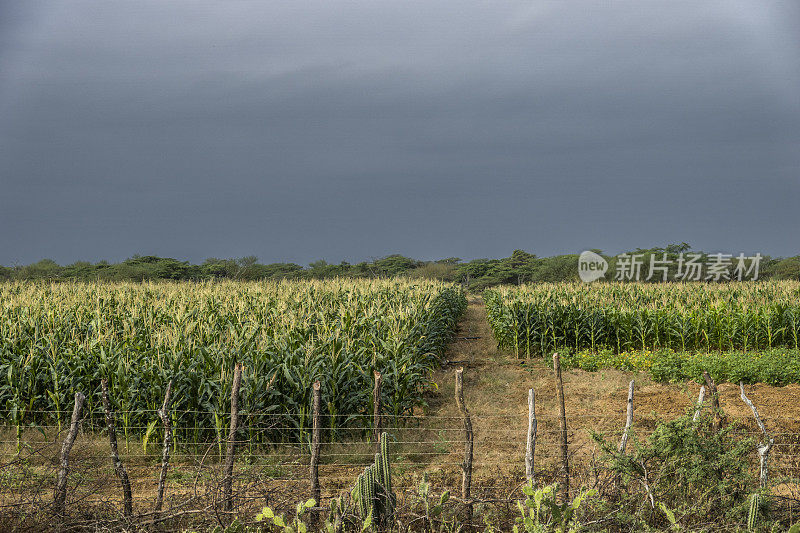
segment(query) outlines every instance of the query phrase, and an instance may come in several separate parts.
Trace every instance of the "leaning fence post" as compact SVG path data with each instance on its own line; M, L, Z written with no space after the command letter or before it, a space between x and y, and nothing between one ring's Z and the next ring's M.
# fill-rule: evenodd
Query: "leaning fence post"
M757 450L759 455L760 465L760 486L763 488L767 486L768 478L767 463L770 450L774 443L774 439L769 436L763 423L760 418L757 408L749 398L745 394L743 382L740 382L740 394L741 398L751 409L759 427L764 435L764 443L758 445Z
M242 364L237 362L234 371L231 396L230 427L226 451L225 466L223 482L224 510L230 513L233 509L233 503L232 488L234 459L235 453L236 435L238 427L238 410L239 412L238 400L242 374Z
M471 488L473 453L473 433L470 415L465 405L463 393L463 367L455 370L455 399L462 416L465 433L465 439L464 460L462 464L462 498L467 507L467 520L471 522L472 514L472 505L470 492Z
M65 506L68 473L69 467L69 455L77 436L81 410L86 397L81 392L76 392L70 428L68 433L62 445L60 457L60 468L58 472L54 501L54 510L57 515L63 515Z
M715 383L707 371L703 371L703 376L705 381L708 386L708 391L711 395L712 409L714 415L712 429L716 432L721 428L722 422L722 413L720 408L718 391Z
M704 385L701 385L699 392L698 399L696 404L695 411L693 417L693 422L696 422L699 417L702 408L705 400L706 393L706 389Z
M107 428L109 435L112 462L115 472L121 483L123 491L123 513L126 518L132 517L132 493L129 478L126 470L118 454L118 448L114 414L110 402L108 391L108 382L105 378L101 380L102 398L105 414Z
M627 411L626 422L619 447L618 451L621 453L625 453L629 432L632 425L633 413L634 380L630 380L627 403Z
M164 401L162 407L158 412L163 424L165 433L162 454L162 467L159 479L157 498L154 512L158 513L162 510L163 499L165 488L166 476L168 468L170 452L172 441L172 428L169 413L170 399L173 380L170 380L167 386Z
M381 397L382 377L381 373L375 370L374 375L373 404L373 442L375 443L376 451L380 453L380 440L382 431L381 408Z
M534 481L534 459L537 431L537 421L535 411L535 396L534 389L530 388L528 395L528 429L525 458L526 476L528 482L532 485Z
M312 431L311 454L310 466L311 488L311 497L316 502L315 507L321 506L321 490L319 480L320 437L321 429L321 384L318 379L313 385L312 398Z
M568 436L565 409L565 404L563 384L561 373L559 354L557 352L553 354L553 362L556 381L557 402L559 410L560 430L560 443L563 481L560 489L562 502L569 502L569 489L570 479L568 457Z

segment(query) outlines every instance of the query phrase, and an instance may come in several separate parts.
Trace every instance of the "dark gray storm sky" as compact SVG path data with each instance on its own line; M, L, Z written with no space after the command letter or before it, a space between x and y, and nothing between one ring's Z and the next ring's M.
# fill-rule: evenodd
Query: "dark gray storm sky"
M598 247L608 252L683 241L705 250L795 255L800 249L800 3L756 0L589 2L143 2L0 2L0 264L28 263L45 257L60 261L122 259L138 252L194 260L255 254L263 261L360 260L396 252L420 258L508 256L516 247L544 256Z

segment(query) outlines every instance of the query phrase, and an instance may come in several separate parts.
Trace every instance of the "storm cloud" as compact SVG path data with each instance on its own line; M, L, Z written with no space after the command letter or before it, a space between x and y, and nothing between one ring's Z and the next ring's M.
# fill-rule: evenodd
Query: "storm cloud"
M46 257L64 263L79 260L119 260L138 252L187 259L256 255L263 261L359 260L396 252L423 259L508 256L517 247L543 256L598 247L608 252L685 241L705 250L790 255L800 253L798 206L800 198L800 10L795 3L743 1L713 2L72 2L0 3L0 264L28 263Z

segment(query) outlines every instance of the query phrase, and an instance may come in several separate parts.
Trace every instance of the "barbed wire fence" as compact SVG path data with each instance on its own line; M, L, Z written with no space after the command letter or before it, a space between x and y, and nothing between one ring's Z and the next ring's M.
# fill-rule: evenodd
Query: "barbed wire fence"
M660 420L652 415L634 415L635 398L633 382L629 389L627 416L610 413L580 414L536 412L534 390L528 394L528 417L516 414L472 415L464 397L462 369L455 370L456 415L418 414L389 415L374 402L362 412L349 414L355 422L328 439L329 415L320 411L318 383L313 387L310 426L298 432L291 413L256 413L238 410L242 368L237 366L231 396L227 437L218 427L170 426L168 390L162 408L151 413L162 421L162 430L132 425L124 430L139 436L131 441L116 435L116 423L127 413L111 411L108 402L95 402L97 413L84 408L83 394L77 392L69 427L54 424L27 428L18 439L9 427L0 441L0 529L7 530L55 529L69 531L103 528L118 529L167 526L177 529L189 524L228 526L234 519L250 524L263 505L291 514L297 503L313 497L317 502L314 511L323 516L331 499L348 494L357 476L373 461L379 434L388 434L392 472L397 493L397 516L411 522L421 519L419 483L424 472L438 495L447 490L468 524L485 508L510 516L529 479L540 485L561 481L564 499L570 497L569 490L598 483L597 459L600 451L592 432L618 443L622 452L628 441L651 433ZM754 439L752 473L794 512L800 496L800 433L780 429L796 425L797 420L753 408L753 418L737 420L737 434ZM198 432L218 436L203 443L176 437ZM149 429L160 438L158 443L139 438ZM712 400L701 395L697 408L711 408ZM104 415L106 427L84 423ZM381 386L380 374L375 374L376 390ZM246 430L251 439L239 438ZM508 400L523 403L525 398Z

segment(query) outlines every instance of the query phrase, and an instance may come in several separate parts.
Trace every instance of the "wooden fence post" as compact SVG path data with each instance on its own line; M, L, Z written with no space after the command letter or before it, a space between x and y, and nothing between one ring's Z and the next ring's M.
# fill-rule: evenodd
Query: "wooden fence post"
M232 487L236 437L238 426L238 415L239 409L238 402L242 373L242 363L237 363L235 367L231 394L230 425L226 453L223 483L224 511L229 512L233 511L233 504Z
M375 370L374 375L373 404L373 441L375 444L376 452L380 452L380 441L382 430L381 407L381 397L382 377L381 373Z
M311 496L316 502L316 507L321 507L321 490L319 480L320 437L321 431L321 384L318 379L313 385L312 398L312 417L313 417L310 467L311 487Z
M462 498L466 506L467 512L467 523L471 522L472 515L471 488L473 453L473 433L470 415L465 405L463 391L463 367L455 370L455 397L457 405L461 413L465 432L465 439L464 460L462 466Z
M713 415L714 415L712 428L716 432L721 428L722 422L722 413L720 408L718 391L715 383L707 371L703 371L703 377L708 387L708 391L711 397Z
M165 397L162 407L158 412L163 424L165 433L164 438L162 454L162 468L160 473L157 497L155 507L156 517L162 508L166 478L169 462L170 451L172 443L172 428L169 416L170 399L173 380L170 380L167 386Z
M102 398L110 444L112 462L115 473L120 480L123 491L123 513L126 518L132 517L132 493L129 478L126 470L123 465L118 453L118 448L114 414L111 405L108 392L108 382L105 378L101 380Z
M630 380L627 403L627 411L626 422L619 447L618 451L621 453L625 453L629 432L632 425L633 415L634 380Z
M757 408L749 398L745 394L743 382L740 382L740 394L741 398L751 409L758 425L764 436L764 442L757 446L757 450L759 455L760 465L760 486L763 488L767 486L768 480L768 476L767 463L770 451L774 443L774 439L769 436L763 423L760 418Z
M530 388L528 395L528 428L525 459L526 473L526 477L529 483L533 486L534 478L534 458L537 433L537 421L535 411L535 396L534 389Z
M85 395L76 391L70 429L62 445L60 456L60 468L58 472L54 500L54 512L58 515L64 515L69 466L69 455L78 433L81 410L85 400Z
M569 502L569 490L570 478L568 456L568 436L565 409L565 404L563 384L561 373L559 354L557 352L553 354L553 362L556 381L557 402L559 410L560 430L560 442L562 469L562 481L560 489L562 503Z
M706 389L704 385L701 385L699 392L698 399L696 404L695 411L693 417L693 422L696 422L699 417L702 408L705 401Z

